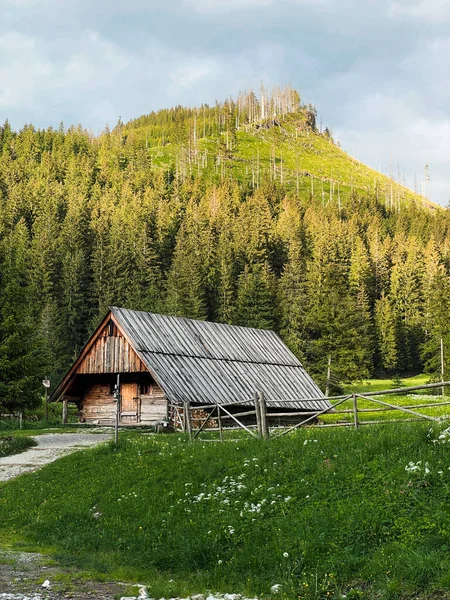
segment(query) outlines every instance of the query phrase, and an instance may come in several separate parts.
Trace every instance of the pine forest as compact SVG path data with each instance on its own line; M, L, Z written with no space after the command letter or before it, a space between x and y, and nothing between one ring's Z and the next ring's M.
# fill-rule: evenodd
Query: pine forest
M445 361L450 366L450 213L404 186L403 174L391 167L382 175L344 153L333 139L332 131L319 125L315 106L302 104L299 93L289 87L241 93L236 99L197 108L178 107L156 112L94 135L81 127L37 130L31 124L13 132L7 121L0 129L0 408L10 410L39 403L45 375L56 384L111 305L275 330L324 389L329 361L334 391L343 383L382 374L394 377L427 371L432 379L440 379L440 343L443 338Z

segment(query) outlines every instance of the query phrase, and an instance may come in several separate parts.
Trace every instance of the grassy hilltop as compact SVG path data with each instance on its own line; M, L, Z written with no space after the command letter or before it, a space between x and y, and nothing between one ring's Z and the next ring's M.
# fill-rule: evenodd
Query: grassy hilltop
M407 188L398 181L371 168L345 153L334 140L328 127L321 133L316 124L316 109L312 106L302 106L299 102L292 105L285 113L262 117L258 99L253 96L256 107L251 115L245 110L247 98L216 105L190 109L181 107L157 112L118 126L123 135L124 143L145 145L154 165L165 170L171 167L184 177L201 175L215 179L234 179L253 188L259 187L264 179L269 179L310 198L322 199L324 205L344 203L352 195L375 195L377 199L391 209L416 202L420 205L437 208L438 206ZM286 87L287 93L296 93Z

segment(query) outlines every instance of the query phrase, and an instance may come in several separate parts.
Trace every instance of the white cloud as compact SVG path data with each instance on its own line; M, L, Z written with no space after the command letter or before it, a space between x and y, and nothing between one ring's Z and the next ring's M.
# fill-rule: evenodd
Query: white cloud
M87 89L94 89L106 85L126 69L129 64L130 59L125 51L116 45L109 42L101 38L97 32L88 32L81 40L74 52L68 58L62 70L63 82L64 87Z
M0 122L9 117L15 127L21 127L24 121L41 125L80 122L87 127L102 127L107 123L114 124L120 115L127 120L156 109L178 104L195 105L227 97L251 86L258 87L261 80L271 83L278 83L277 75L284 81L284 47L276 44L257 44L251 49L229 57L217 53L208 55L194 51L186 52L150 38L145 47L134 51L122 47L102 37L98 32L86 31L73 40L61 39L45 40L15 32L0 35ZM17 121L15 115L24 120Z
M396 178L398 169L405 178L407 186L413 189L417 178L419 189L425 163L431 166L431 182L427 187L427 194L431 200L445 202L450 196L450 183L447 177L442 175L448 170L450 143L450 118L433 119L425 117L418 106L419 102L417 94L407 92L404 96L376 93L367 97L355 110L355 119L346 127L338 128L335 133L345 150L372 167L384 173L388 173L392 167Z
M120 48L103 39L96 32L86 32L76 42L71 52L67 53L66 40L46 41L21 34L17 32L11 32L0 36L0 108L7 116L10 111L22 110L25 114L32 113L36 109L51 111L52 104L61 106L72 101L78 97L107 86L123 72L129 64L127 56Z
M446 0L420 0L418 1L405 0L401 1L390 1L388 8L388 16L401 19L405 17L425 21L431 23L441 23L450 18L450 3Z
M220 77L222 70L222 65L215 58L194 57L187 60L185 60L171 71L170 78L169 92L172 96L176 96L182 89L190 89L195 86L199 85L206 79L213 77Z
M24 7L30 7L48 4L48 3L52 1L53 0L2 0L7 4L12 5L12 6L21 8Z
M319 8L330 4L334 4L334 0L246 0L182 0L182 4L196 12L213 14L216 13L227 13L250 10L254 9L258 10L264 8L281 4L307 5Z
M232 12L238 10L246 10L254 8L269 6L273 3L273 0L182 0L182 4L197 12L205 13L228 12Z
M4 60L0 60L0 108L5 108L32 103L43 81L52 76L54 68L48 58L39 55L37 45L35 40L16 32L10 32L0 37L0 57L4 56Z

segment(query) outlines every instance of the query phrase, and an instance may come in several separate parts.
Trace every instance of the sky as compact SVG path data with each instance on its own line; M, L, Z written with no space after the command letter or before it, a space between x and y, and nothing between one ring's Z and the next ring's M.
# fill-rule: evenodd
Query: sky
M300 92L302 103L315 103L324 127L329 126L345 151L382 172L401 173L409 187L421 190L425 164L429 165L430 181L426 181L425 194L432 200L446 206L450 198L450 0L165 0L0 0L0 123L8 119L15 130L29 122L38 127L80 124L98 134L107 124L113 127L121 116L123 122L155 110L180 104L190 106L222 100L246 89L289 83Z

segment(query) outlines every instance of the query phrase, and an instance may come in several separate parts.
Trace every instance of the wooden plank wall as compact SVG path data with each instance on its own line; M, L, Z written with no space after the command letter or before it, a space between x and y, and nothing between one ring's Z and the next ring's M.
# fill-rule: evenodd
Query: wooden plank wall
M92 346L76 370L76 374L111 373L119 373L144 372L147 370L135 352L116 328L107 326L101 333Z
M115 421L116 405L113 395L110 394L110 384L96 384L92 384L85 394L82 401L81 418L87 422L92 421Z
M154 382L150 387L150 391L148 395L141 395L141 407L140 411L141 415L141 422L145 423L158 422L167 418L167 410L168 402L161 388Z
M110 393L111 389L109 384L101 383L93 383L85 393L81 402L81 418L86 422L98 421L110 424L115 421L116 405L113 395ZM146 424L152 424L166 419L167 415L167 400L161 388L154 382L150 387L149 393L145 395L141 395L138 401L139 423ZM122 424L137 424L135 420L125 417L121 421Z

